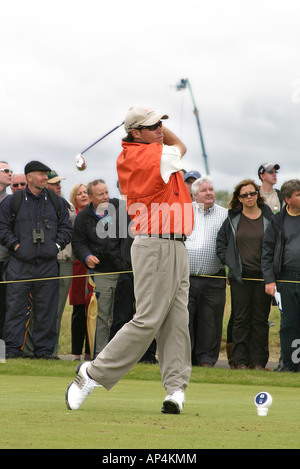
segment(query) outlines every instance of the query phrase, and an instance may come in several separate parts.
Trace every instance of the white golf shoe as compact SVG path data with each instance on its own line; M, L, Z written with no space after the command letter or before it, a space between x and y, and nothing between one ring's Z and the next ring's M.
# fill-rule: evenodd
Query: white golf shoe
M76 370L77 376L74 381L70 383L66 391L66 395L65 396L67 408L70 410L77 410L85 400L93 391L95 387L102 387L99 384L88 376L86 371L88 366L90 362L84 362L79 364Z
M182 390L178 390L167 396L166 397L163 403L163 406L161 410L162 413L176 414L180 414L180 413L183 409L183 408L185 401L185 395L183 391Z

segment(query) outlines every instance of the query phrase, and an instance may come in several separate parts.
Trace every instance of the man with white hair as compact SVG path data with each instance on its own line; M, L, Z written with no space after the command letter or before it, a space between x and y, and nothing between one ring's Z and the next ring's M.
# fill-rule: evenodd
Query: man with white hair
M218 359L221 341L223 316L226 296L225 290L226 284L224 267L218 258L216 251L216 240L219 229L227 216L227 210L215 203L215 195L213 183L210 177L203 177L198 179L193 183L191 188L194 199L193 205L194 209L194 228L192 234L186 239L186 246L189 255L190 275L189 301L188 305L189 313L189 325L192 353L192 361L193 365L213 367Z

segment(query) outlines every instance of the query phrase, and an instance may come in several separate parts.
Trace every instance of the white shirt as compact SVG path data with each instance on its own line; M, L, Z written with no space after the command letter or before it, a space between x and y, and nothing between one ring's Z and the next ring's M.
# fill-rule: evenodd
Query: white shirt
M174 146L163 145L163 150L162 152L160 168L161 176L165 183L168 183L170 177L172 173L177 172L183 169L181 155L180 151L178 147Z
M216 240L218 232L225 219L227 218L228 213L227 209L215 204L204 212L202 208L194 200L193 204L194 212L194 226L192 234L187 239L185 243L189 255L190 275L213 275L219 272L223 267L216 253Z
M270 192L263 192L263 191L260 187L260 194L264 197L266 201L265 203L271 208L272 212L279 212L281 207L280 206L280 202L279 198L275 189L274 189Z

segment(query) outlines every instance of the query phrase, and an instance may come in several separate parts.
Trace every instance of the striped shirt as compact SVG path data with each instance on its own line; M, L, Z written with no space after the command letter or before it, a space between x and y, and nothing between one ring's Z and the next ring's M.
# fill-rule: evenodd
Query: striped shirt
M204 212L202 207L194 201L193 203L194 213L194 226L192 234L187 239L185 243L189 256L190 275L213 275L219 272L223 267L216 253L216 240L218 232L225 219L227 218L228 213L227 209L215 204Z

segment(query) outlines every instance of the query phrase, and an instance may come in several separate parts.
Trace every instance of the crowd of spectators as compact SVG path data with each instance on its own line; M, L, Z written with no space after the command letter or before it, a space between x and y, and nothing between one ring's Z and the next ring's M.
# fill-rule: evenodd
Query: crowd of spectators
M119 329L135 315L134 281L131 266L130 250L133 239L130 235L130 219L121 189L119 198L111 198L104 179L96 179L86 184L80 182L73 185L68 200L62 194L61 182L65 179L40 161L31 161L24 167L24 174L13 174L9 164L3 160L0 164L0 281L0 338L5 342L7 358L29 357L33 358L58 359L60 327L67 300L72 307L71 324L71 353L74 360L89 360L94 358L114 336ZM297 292L297 281L300 277L299 239L300 201L300 183L297 179L286 182L279 191L276 187L279 164L265 163L258 168L259 184L252 179L243 179L235 186L228 208L216 204L214 183L209 176L202 177L198 171L181 172L190 194L194 217L193 233L184 241L189 257L190 279L188 306L192 361L193 366L213 367L219 359L222 335L227 286L230 296L231 314L226 333L226 349L230 368L264 370L269 360L269 312L276 293L281 295L281 313L280 336L281 354L277 371L299 371L293 353L300 336L300 298ZM149 363L158 363L155 339L141 361ZM93 285L94 301L96 312L92 320L89 315L88 282Z

